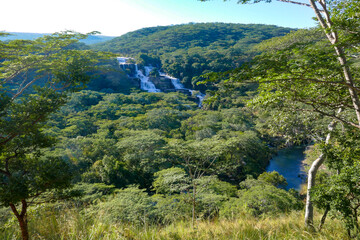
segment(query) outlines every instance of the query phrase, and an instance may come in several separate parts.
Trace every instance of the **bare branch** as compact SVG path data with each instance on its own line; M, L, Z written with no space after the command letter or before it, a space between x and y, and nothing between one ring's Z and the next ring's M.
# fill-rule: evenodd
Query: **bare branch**
M70 85L71 87L71 83L69 83L63 86L64 87L56 88L54 87L52 88L56 91L61 91L69 87Z
M277 1L289 3L300 5L308 7L310 7L311 9L311 5L309 4L304 3L295 1L287 0L277 0Z
M13 100L23 93L23 91L27 89L29 87L35 82L39 79L40 79L40 77L36 77L38 78L35 78L24 86L23 88L19 89L19 91L12 97L12 101Z

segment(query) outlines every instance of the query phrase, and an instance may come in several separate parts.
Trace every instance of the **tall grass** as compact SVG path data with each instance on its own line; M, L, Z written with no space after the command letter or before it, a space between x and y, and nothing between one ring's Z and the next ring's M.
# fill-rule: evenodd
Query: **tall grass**
M79 212L74 208L58 211L48 208L43 209L36 209L36 213L30 218L29 227L31 234L33 240L37 239L52 240L93 240L138 239L151 240L155 239L194 240L223 239L237 239L241 240L250 239L262 240L289 239L332 239L336 240L343 239L347 239L347 234L340 222L330 219L328 219L324 227L320 233L312 233L307 231L303 225L303 213L295 211L287 215L271 216L259 218L255 218L247 215L240 216L234 220L224 219L218 219L211 221L197 221L196 227L191 227L191 223L186 221L179 222L164 226L135 226L123 223L111 224L105 221L101 215L94 217L90 217L83 211ZM8 240L19 239L20 235L18 231L16 221L12 221L9 226L0 230L0 239Z

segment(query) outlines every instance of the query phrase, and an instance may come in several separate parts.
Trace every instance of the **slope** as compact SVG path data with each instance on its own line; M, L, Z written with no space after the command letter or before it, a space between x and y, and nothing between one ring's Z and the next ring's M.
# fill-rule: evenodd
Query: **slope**
M229 70L239 66L253 56L251 50L254 45L259 43L264 40L274 37L284 35L293 29L280 27L271 25L249 24L211 23L192 23L172 26L164 26L141 29L113 39L109 41L92 45L94 49L114 52L120 55L125 56L135 57L137 62L144 65L150 64L159 68L163 71L181 80L184 85L189 88L193 88L204 91L205 87L195 86L199 76L209 72L221 72Z

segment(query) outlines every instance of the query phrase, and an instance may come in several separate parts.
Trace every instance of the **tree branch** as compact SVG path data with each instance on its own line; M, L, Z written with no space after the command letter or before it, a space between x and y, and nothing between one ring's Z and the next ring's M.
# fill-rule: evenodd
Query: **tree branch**
M13 100L23 93L23 91L27 89L29 87L36 81L41 78L39 77L37 78L35 78L24 86L23 88L19 89L17 93L14 95L13 94L12 100Z
M24 199L21 200L22 205L22 209L20 215L23 219L26 215L27 211L27 206L28 208L26 200Z
M0 173L6 175L7 177L11 177L11 174L8 172L1 169L0 168Z
M327 116L344 123L354 127L360 129L360 126L354 123L343 119L337 116L335 115L337 114L329 114L325 112L320 110L315 106L313 106L316 112L317 112L325 116Z
M277 1L289 3L300 5L308 7L312 8L311 7L311 5L309 4L304 3L300 2L293 1L289 0L277 0Z

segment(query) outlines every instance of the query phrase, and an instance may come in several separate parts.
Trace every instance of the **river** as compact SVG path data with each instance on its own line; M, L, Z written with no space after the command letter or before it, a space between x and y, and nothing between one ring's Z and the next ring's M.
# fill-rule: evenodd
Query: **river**
M306 175L302 162L305 157L305 147L295 146L297 147L292 147L280 150L277 155L272 158L266 172L276 171L285 177L288 183L287 189L293 188L296 190L300 190L302 184Z

